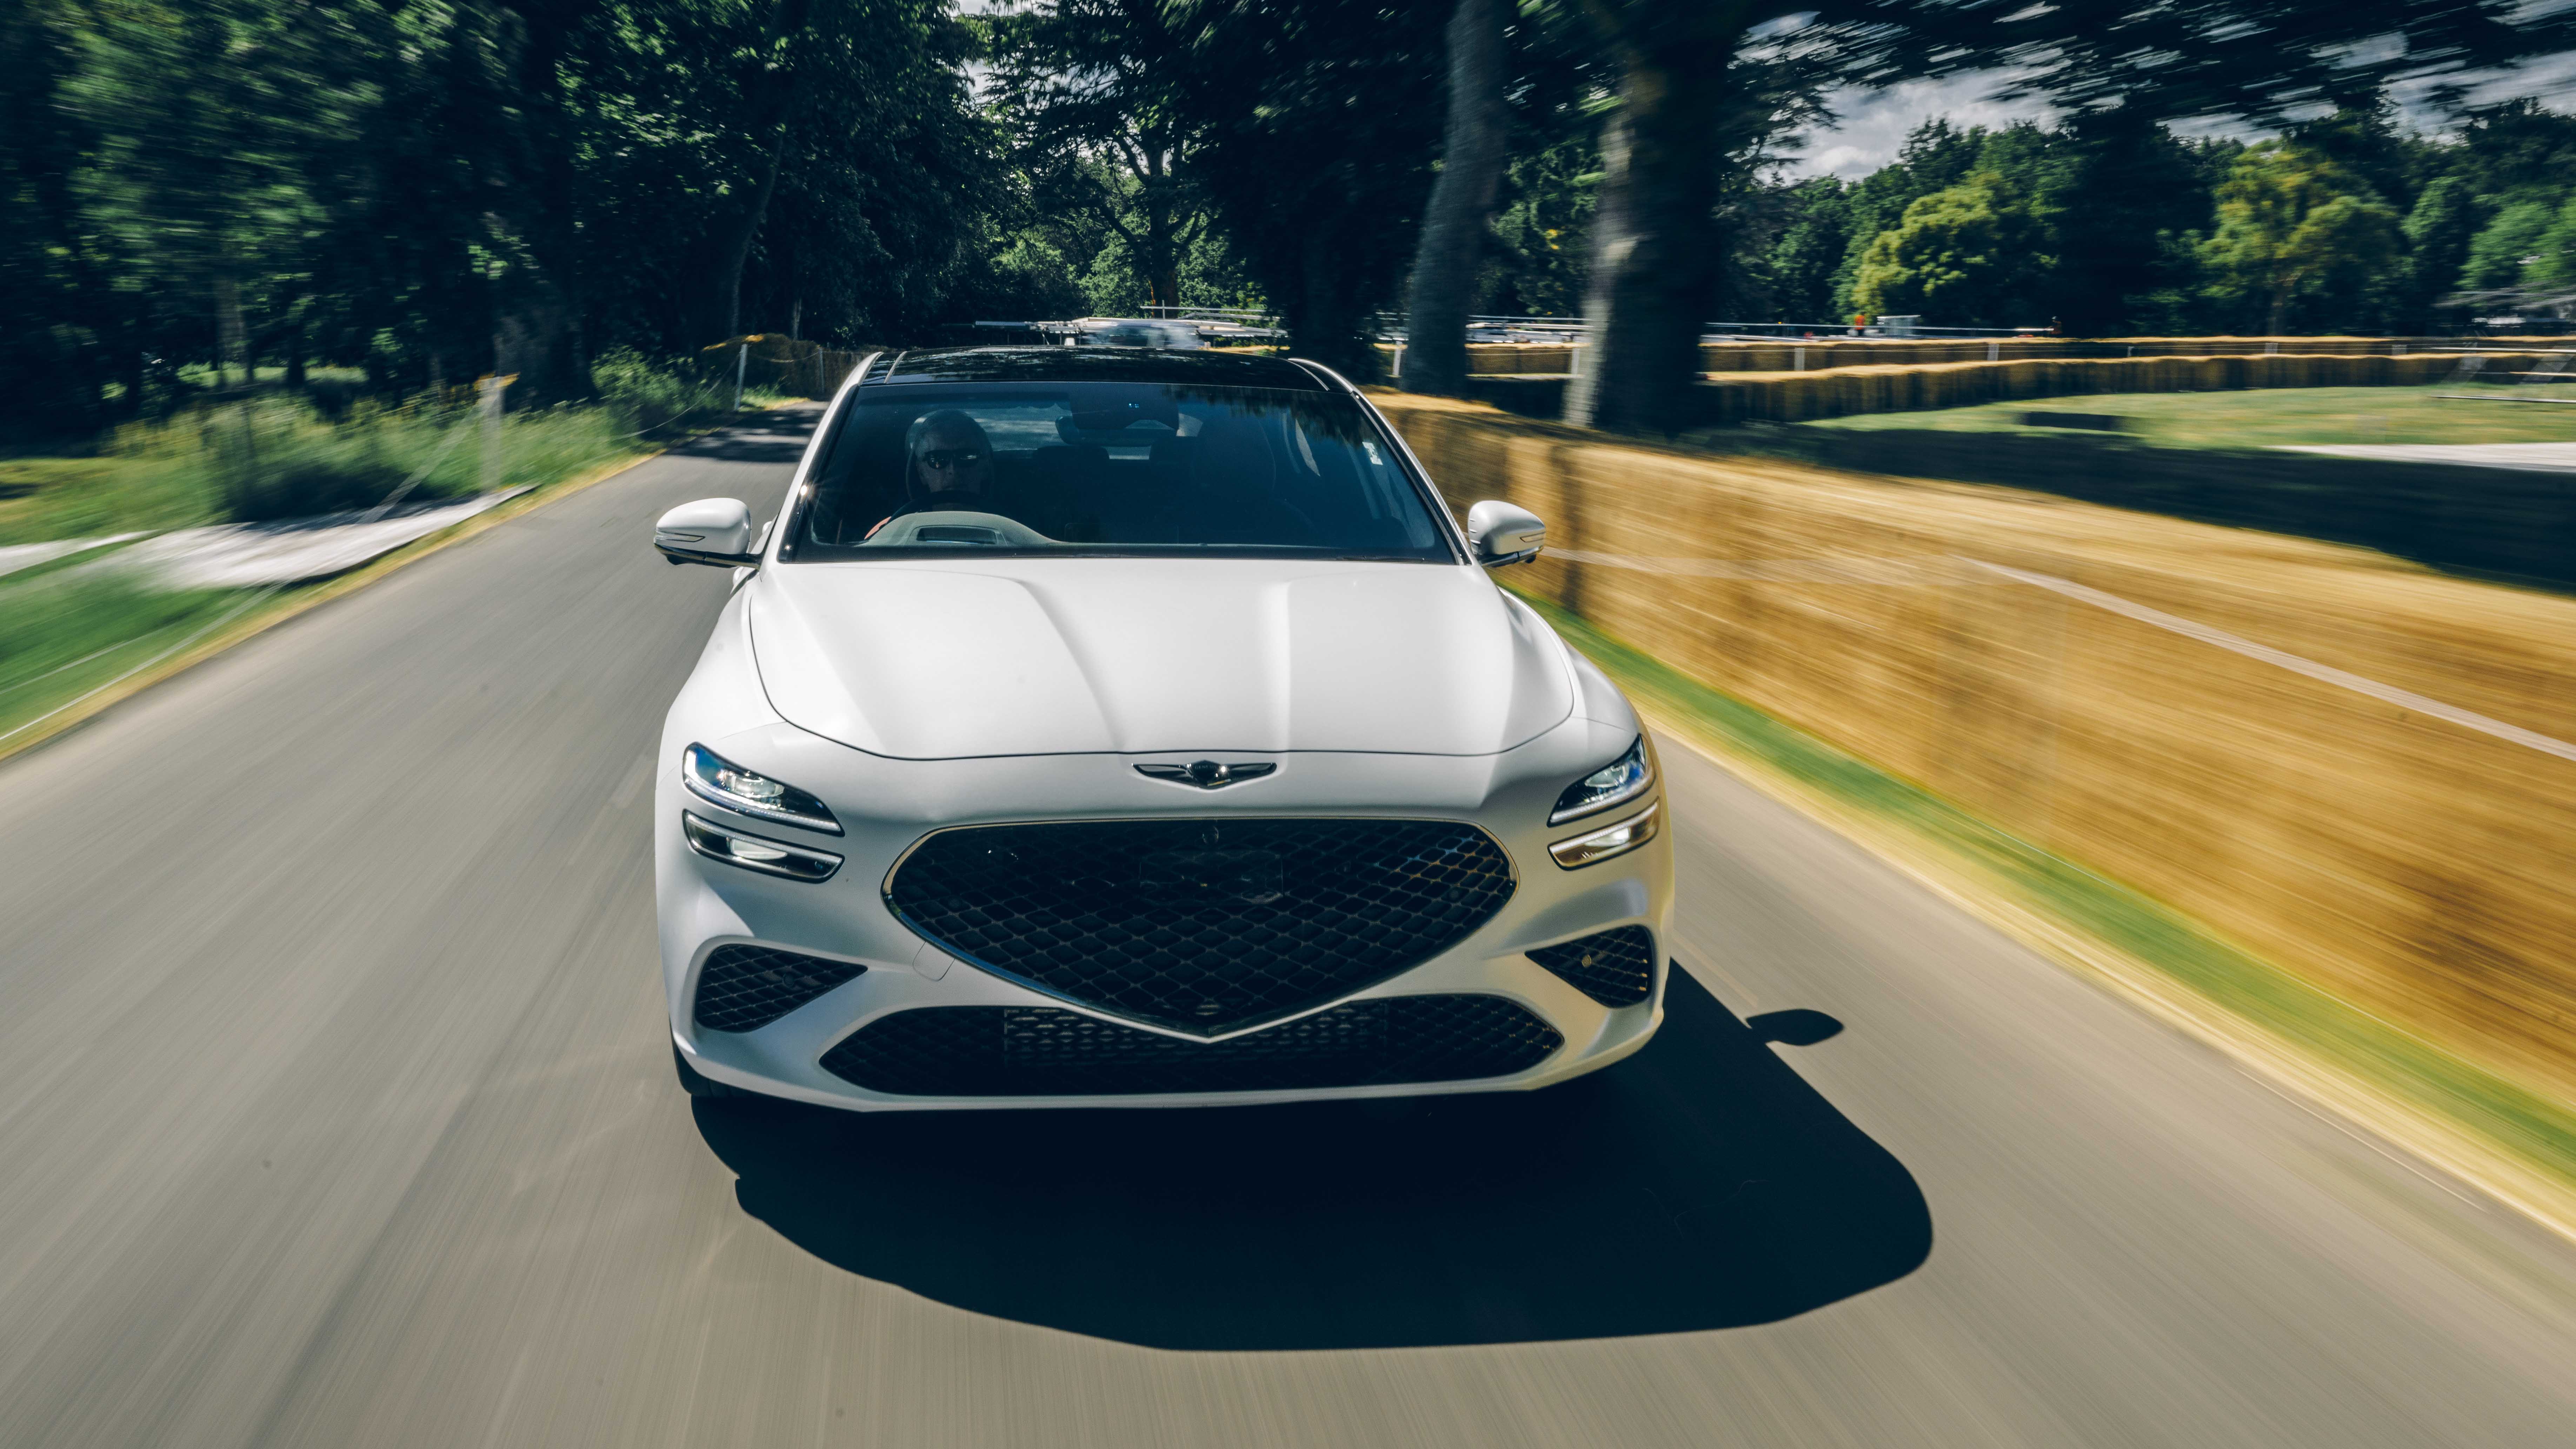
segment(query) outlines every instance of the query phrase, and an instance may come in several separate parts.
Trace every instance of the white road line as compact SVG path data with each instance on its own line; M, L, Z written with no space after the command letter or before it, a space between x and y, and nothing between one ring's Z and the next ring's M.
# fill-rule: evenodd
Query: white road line
M2317 680L2570 761L2576 761L2576 745L2291 654L2064 579L1963 558L1964 563Z

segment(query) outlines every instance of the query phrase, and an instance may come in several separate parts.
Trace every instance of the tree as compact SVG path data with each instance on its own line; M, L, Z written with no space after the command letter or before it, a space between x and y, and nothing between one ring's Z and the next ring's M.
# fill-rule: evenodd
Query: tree
M1880 233L1865 251L1854 288L1856 309L1871 313L1938 314L1946 325L2010 326L2034 320L2018 314L2032 310L2048 258L2041 254L2042 228L2026 207L2001 193L2000 178L1988 173L1911 203L1898 228Z
M1125 0L1057 0L1023 5L994 18L991 93L1011 135L1014 159L1031 178L1036 204L1050 212L1080 211L1117 236L1150 306L1177 307L1182 261L1203 235L1211 216L1189 164L1200 133L1157 68L1173 57L1174 41L1157 11Z
M1446 126L1440 173L1431 193L1413 266L1408 309L1408 347L1403 384L1408 390L1427 393L1462 393L1466 378L1465 327L1505 164L1509 120L1503 92L1506 75L1503 0L1458 0L1445 35L1448 60Z
M2189 280L2190 250L2179 239L2211 227L2211 189L2194 154L2163 127L2126 108L2078 114L2066 124L2069 157L2063 173L2047 191L2043 206L2053 227L2056 266L2047 313L2059 317L2066 332L2075 336L2132 335L2168 309L2164 299Z
M2485 212L2467 180L2459 175L2443 175L2425 187L2403 224L2408 246L2408 307L2405 324L2410 331L2424 328L2440 298L2458 288L2471 245L2481 228Z
M2395 78L2461 71L2569 48L2576 22L2561 12L2528 19L2514 0L2404 0L2374 7L2322 0L2068 0L2029 6L2014 0L1826 0L1783 0L1588 0L1623 74L1608 143L1588 306L1593 373L1568 390L1568 419L1616 428L1669 431L1689 422L1696 342L1720 237L1711 198L1723 145L1713 121L1723 78L1739 53L1790 38L1812 49L1819 67L1864 82L2006 64L2017 67L2011 93L2047 96L2076 111L2134 105L2148 119L2206 114L2273 119L2306 104L2366 92Z
M2576 198L2572 198L2560 210L2538 237L2535 246L2536 260L2525 269L2526 282L2551 287L2565 287L2576 283Z
M2287 142L2273 141L2254 146L2242 156L2219 191L2219 229L2202 248L2204 258L2222 283L2260 309L2266 334L2279 334L2295 301L2317 297L2349 313L2367 282L2392 270L2405 251L2398 214L2358 179L2331 161Z
M1772 293L1769 316L1750 319L1813 322L1831 315L1837 308L1836 277L1851 246L1852 208L1846 184L1830 176L1811 178L1789 189L1790 213L1772 247L1769 259Z
M2473 239L2458 278L2458 286L2464 290L2496 290L2522 285L2527 264L2537 259L2543 237L2553 224L2556 208L2542 201L2526 200L2503 207Z
M1387 0L1162 0L1173 51L1158 66L1199 130L1198 176L1223 226L1229 252L1278 311L1299 352L1356 377L1373 376L1378 361L1369 337L1372 318L1400 297L1441 122L1435 108L1405 104L1404 98L1437 92L1441 10Z

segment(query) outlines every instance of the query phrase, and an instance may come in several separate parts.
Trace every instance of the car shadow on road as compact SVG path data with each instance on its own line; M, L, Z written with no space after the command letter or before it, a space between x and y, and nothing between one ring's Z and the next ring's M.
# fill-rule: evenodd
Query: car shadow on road
M694 1107L705 1140L737 1175L741 1207L823 1261L969 1311L1146 1346L1198 1350L1267 1350L1484 1344L1709 1330L1778 1321L1894 1281L1925 1261L1933 1239L1927 1204L1907 1170L1807 1085L1755 1031L1677 970L1662 1031L1645 1051L1612 1069L1539 1093L1186 1111L851 1114L772 1101L700 1100Z

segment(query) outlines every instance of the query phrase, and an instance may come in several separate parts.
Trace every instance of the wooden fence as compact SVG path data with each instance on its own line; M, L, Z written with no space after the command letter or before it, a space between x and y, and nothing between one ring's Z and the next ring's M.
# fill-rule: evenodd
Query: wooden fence
M1812 372L1855 367L1921 366L1992 361L2259 356L2411 356L2428 352L2451 352L2466 345L2461 339L2428 337L2398 338L2328 337L2258 338L2173 338L1932 340L1824 338L1801 342L1709 343L1701 346L1701 371L1712 374ZM1561 344L1473 344L1467 349L1472 376L1561 376L1575 371L1575 348ZM2576 339L2530 338L2503 345L2541 349L2576 345Z

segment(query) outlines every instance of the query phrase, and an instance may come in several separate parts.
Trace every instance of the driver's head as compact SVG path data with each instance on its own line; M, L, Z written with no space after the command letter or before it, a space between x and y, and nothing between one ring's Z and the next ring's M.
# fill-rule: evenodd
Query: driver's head
M919 494L988 491L993 471L992 449L982 427L970 414L959 410L949 409L927 413L913 422L907 434L907 453L913 488Z

